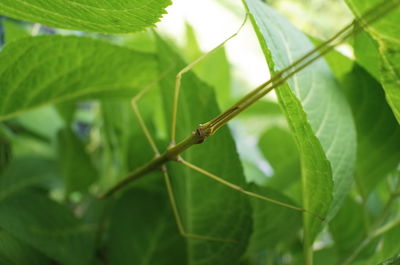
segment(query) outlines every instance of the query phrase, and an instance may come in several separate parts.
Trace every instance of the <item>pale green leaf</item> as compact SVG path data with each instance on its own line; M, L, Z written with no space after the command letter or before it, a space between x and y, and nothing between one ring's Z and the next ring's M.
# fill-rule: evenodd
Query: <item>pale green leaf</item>
M184 239L179 233L177 227L166 193L160 193L137 189L131 189L124 193L122 197L118 199L111 214L111 218L109 232L110 236L107 243L110 264L117 265L129 265L133 264L142 265L168 265L185 264L187 254L185 250ZM158 178L162 181L162 175L158 173Z
M173 187L184 226L187 232L205 236L237 241L237 243L187 239L186 243L189 255L186 264L216 265L233 264L237 263L240 256L244 253L250 233L250 209L247 197L240 193L210 179L206 176L180 164L172 164L168 167L173 180ZM243 171L232 137L227 127L222 127L218 133L200 145L194 146L183 153L183 158L192 163L230 182L243 186L245 182ZM177 132L177 142L191 134L198 125L207 121L219 113L214 94L211 88L201 81L192 73L188 73L183 77L180 95ZM173 91L176 73L185 66L181 59L161 40L158 40L161 73L168 69L174 69L161 82L161 86L166 119L170 129L170 124L172 111Z
M154 76L154 63L153 56L88 38L52 36L40 36L20 40L7 45L0 53L0 113L0 120L6 119L18 114L43 105L85 98L121 96L130 96L134 95L148 84Z
M378 185L380 181L384 180L390 172L396 168L400 161L400 127L385 99L384 91L379 83L371 76L360 67L356 66L351 73L346 76L345 82L347 95L353 111L357 130L358 138L357 158L355 178L361 194L365 197Z
M66 265L88 265L93 255L94 241L94 229L82 223L73 216L68 209L50 200L42 195L33 193L20 193L0 202L0 227L22 241L27 243L43 252L48 256Z
M55 0L51 1L43 0L2 0L0 3L0 13L4 15L18 19L44 24L49 26L77 30L111 33L124 33L137 31L149 26L153 26L165 12L165 8L172 2L169 0L154 0L150 1L146 0L125 1L111 0L79 0L71 1Z
M281 86L277 91L278 97L288 119L299 149L302 165L303 207L321 216L332 218L339 208L346 194L351 186L356 147L355 142L355 130L349 106L330 70L324 60L320 59L299 73L288 81L288 85ZM256 0L246 0L245 2L251 15L252 21L271 69L274 72L289 65L295 60L311 50L313 46L306 36L294 27L289 22L266 5ZM319 229L321 224L316 218L306 215L305 230L310 235L314 236Z

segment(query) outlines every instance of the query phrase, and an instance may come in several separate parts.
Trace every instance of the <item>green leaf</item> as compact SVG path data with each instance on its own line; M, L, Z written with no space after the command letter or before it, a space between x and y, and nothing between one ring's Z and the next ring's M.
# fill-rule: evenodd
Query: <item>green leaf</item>
M165 8L172 2L169 0L159 0L155 1L141 0L131 1L105 0L94 0L88 1L84 0L66 1L61 0L49 1L27 0L2 0L0 4L0 13L4 15L18 19L39 23L54 27L77 30L111 33L124 33L137 31L154 25L165 12Z
M400 225L397 225L385 233L383 235L383 240L381 248L379 254L376 256L379 256L381 260L394 255L400 252L400 247L398 243L398 239L400 236Z
M14 265L45 265L50 264L50 260L36 250L30 246L18 240L14 237L5 231L0 229L0 263L3 265L9 264ZM1 259L5 259L8 263L3 262Z
M57 166L55 162L50 160L45 159L38 157L24 157L13 160L3 173L0 176L0 202L13 195L19 191L25 188L35 185L43 183L52 179L55 179L59 174Z
M7 18L3 20L4 30L4 35L5 43L9 43L16 40L30 36L27 30L26 25L24 25L20 22L18 22Z
M267 185L273 187L278 190L284 190L299 180L301 174L299 154L293 136L286 130L279 127L271 127L261 137L259 143L260 150L271 165L274 171L273 176L267 181Z
M381 263L377 264L380 265L398 265L400 262L400 254L398 254L386 260Z
M97 179L98 175L97 171L93 164L89 155L85 149L84 143L69 129L64 129L59 132L57 140L58 140L58 158L62 174L63 174L65 186L67 193L78 191L86 191L90 185Z
M210 179L206 176L180 164L172 164L168 166L173 181L173 187L184 226L187 232L205 236L237 241L237 243L187 239L186 243L189 255L186 264L217 264L221 265L237 263L240 256L244 253L250 233L250 207L246 196ZM245 180L242 167L231 135L227 127L223 127L216 134L201 145L194 146L183 153L183 158L201 168L237 185L244 186ZM189 135L201 123L208 121L219 113L214 94L211 88L197 78L193 73L189 72L183 77L179 103L177 134L177 142ZM175 75L185 66L182 60L160 39L158 40L159 52L160 73L164 72L168 69L173 69L161 82L162 95L167 123L170 127L174 89Z
M169 204L169 200L165 193L152 192L139 189L129 189L123 196L119 198L115 205L111 215L111 221L109 231L110 237L107 243L110 264L117 265L145 264L148 265L167 265L186 264L186 255L184 241L183 237L179 234L172 210ZM158 178L162 181L162 175L158 173Z
M347 257L362 241L367 235L367 221L365 218L363 206L355 201L351 198L347 198L343 206L335 217L330 223L329 227L332 237L335 242L335 246L339 254L339 257ZM349 216L353 217L350 223L349 221Z
M103 186L109 188L119 180L124 177L131 171L144 164L154 157L154 153L146 138L132 109L130 100L103 100L101 105L102 119L102 123L104 135L104 145L103 156L104 162L100 163L104 173L104 178L102 178ZM148 110L156 108L157 104L154 104L155 101L147 102L149 94L146 94L138 103L139 110L152 136L157 137L149 118ZM144 102L149 104L140 104Z
M109 97L118 96L130 96L134 95L154 78L154 63L153 56L88 38L52 36L40 36L20 40L5 46L0 55L0 117L0 121L40 106L72 100L105 96Z
M33 246L52 258L66 265L87 265L92 258L94 243L94 229L88 226L83 224L72 215L68 209L41 195L33 193L20 193L0 202L0 227L22 241L27 243Z
M2 125L0 123L0 175L6 167L8 165L12 158L12 149L11 144L9 140L3 133L2 131L3 131Z
M354 62L353 60L344 55L340 52L334 49L328 53L324 54L324 58L328 64L335 77L340 81L341 81L344 76L349 72L351 71L353 66ZM319 45L323 42L320 40L309 36L310 40L316 45Z
M231 84L230 79L230 67L224 47L220 47L219 49L208 55L206 59L202 61L194 67L194 72L205 82L210 85L214 87L217 99L218 104L223 107L227 107L231 99L231 93L230 88ZM187 62L190 63L194 61L204 54L200 49L195 33L194 29L188 24L186 24L186 55ZM218 71L214 70L218 68Z
M378 82L360 67L355 66L352 72L346 76L345 82L347 95L354 114L358 137L357 141L358 145L357 154L356 172L355 176L358 187L365 198L391 171L395 169L400 162L400 127L385 99L385 96L382 88Z
M285 208L272 204L268 204L259 200L252 201L254 227L247 253L256 253L268 249L274 249L280 244L286 242L295 238L301 227L302 222L300 213L287 208ZM293 201L279 192L269 188L254 186L251 190L256 193L292 205L296 205Z
M361 32L354 37L354 54L358 63L372 75L376 80L380 80L380 55L378 49L378 44L367 32Z
M299 150L302 170L303 207L321 216L325 216L329 219L335 215L351 185L356 150L355 141L355 130L349 106L330 70L324 60L320 59L290 79L287 85L282 86L276 90L280 103L286 114ZM275 72L289 65L295 60L311 50L313 46L304 34L299 31L280 15L258 0L246 0L245 2L250 13L255 30L260 40L261 45L270 65L271 71ZM321 222L310 215L305 215L305 235L313 238L321 227Z
M400 48L400 11L397 0L389 0L385 3L396 3L397 7L390 10L391 12L379 18L379 20L366 28L366 31L376 40L379 45L379 50L381 57L381 71L380 75L381 81L385 90L387 100L393 111L399 123L400 123ZM380 0L372 0L368 1L360 0L346 0L347 3L357 17L359 17L366 12L374 7L379 3L384 3Z

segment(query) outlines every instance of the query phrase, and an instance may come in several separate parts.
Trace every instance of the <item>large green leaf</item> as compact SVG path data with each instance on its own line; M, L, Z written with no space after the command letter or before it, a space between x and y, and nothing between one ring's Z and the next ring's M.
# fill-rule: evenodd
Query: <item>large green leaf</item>
M279 127L271 127L261 136L259 144L260 150L271 165L274 171L273 176L267 180L267 185L273 187L278 190L283 190L298 181L301 175L299 155L293 138L289 131Z
M107 246L110 264L117 265L167 265L186 264L186 254L183 237L180 236L166 193L151 192L139 189L131 189L118 199L112 213L109 234L110 234ZM159 179L162 180L162 175L158 174Z
M68 209L50 200L42 195L28 192L18 194L0 202L0 227L22 241L27 243L33 246L52 258L66 265L88 265L92 257L94 244L94 229L82 223L73 216Z
M214 87L218 104L223 107L226 107L232 97L230 89L230 67L224 47L220 47L219 49L208 55L206 60L201 61L200 63L195 66L194 71L203 81L210 85ZM203 53L200 48L196 37L194 29L188 24L186 26L186 37L185 58L188 62L192 62L199 58ZM218 68L218 71L214 70Z
M188 259L185 264L197 265L216 264L222 265L227 264L237 264L239 257L244 253L250 233L250 207L246 196L210 179L206 176L180 164L173 164L168 167L173 180L174 193L177 199L179 210L183 218L183 222L187 231L191 233L228 240L233 240L238 242L215 242L203 240L187 239ZM183 153L183 158L192 163L230 182L243 186L245 182L243 171L233 140L228 128L224 127L215 135L202 144L191 148ZM200 123L204 123L219 113L214 94L211 88L201 81L192 73L188 73L183 77L179 105L177 133L177 141L181 140L189 135ZM161 82L161 86L167 123L170 126L175 78L176 73L186 65L182 61L162 40L158 40L160 68L161 73L169 69L174 69Z
M56 163L53 161L36 157L24 157L13 160L10 164L6 169L0 176L0 202L5 199L13 195L19 191L30 186L41 184L52 179L58 176L58 171Z
M355 175L358 187L365 198L390 172L396 168L400 161L400 127L385 99L385 96L380 84L359 66L355 66L352 71L345 79L347 95L354 114L358 137L357 142L358 142L356 171Z
M265 202L258 200L252 201L253 211L253 217L254 227L247 253L251 255L269 249L274 249L278 247L278 245L288 241L296 237L302 223L300 211L298 212L272 204L266 204ZM293 205L296 205L292 200L279 192L270 188L253 186L252 191L270 198Z
M18 240L14 237L5 231L0 229L0 264L4 265L8 264L15 265L45 265L50 264L50 260L36 250L30 246ZM5 263L2 259L6 260Z
M343 206L335 217L332 221L329 226L332 237L335 242L335 247L338 251L339 257L345 257L349 255L362 241L367 235L367 220L363 218L365 217L364 212L363 206L355 201L351 198L347 198ZM353 221L349 222L349 216L352 216L352 220Z
M397 8L392 8L390 13L381 18L375 23L367 27L366 30L379 44L379 50L381 57L381 81L385 90L387 100L393 111L399 123L400 121L400 43L400 11L399 6L400 2L397 0L387 0L386 3L397 3ZM378 3L382 3L385 1L377 0L372 0L368 1L360 0L346 0L347 3L357 17L359 17L366 12L375 7ZM369 56L367 53L365 56Z
M0 120L6 119L23 112L47 104L58 103L69 100L105 96L109 97L116 96L131 96L135 94L154 78L154 63L153 56L88 38L52 36L42 36L27 38L14 42L5 47L0 54Z
M97 179L98 175L97 171L93 164L89 155L85 149L84 143L69 129L64 129L59 132L57 140L58 140L58 155L60 167L63 174L67 194L74 191L86 191L90 185Z
M146 27L154 25L165 11L165 8L172 2L169 0L155 0L151 1L145 0L126 1L110 0L78 0L70 1L56 0L52 1L42 0L2 0L0 3L0 13L13 18L41 23L50 26L77 30L101 32L114 33L122 33L138 31Z
M334 217L351 185L356 150L355 141L355 130L349 106L330 70L324 60L320 59L288 80L288 85L281 86L277 91L280 102L283 107L294 135L299 150L302 168L303 207L321 216ZM253 24L272 71L274 72L287 66L313 48L313 46L306 36L289 23L286 19L258 0L246 0L245 2L250 13ZM305 223L306 235L313 237L320 228L320 221L309 215L305 215Z

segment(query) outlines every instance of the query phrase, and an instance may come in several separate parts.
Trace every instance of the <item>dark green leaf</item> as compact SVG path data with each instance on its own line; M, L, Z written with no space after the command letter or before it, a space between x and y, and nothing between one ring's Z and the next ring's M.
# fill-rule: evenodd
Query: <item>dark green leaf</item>
M269 129L261 136L259 144L260 149L272 167L274 171L273 177L267 180L267 185L273 187L278 190L283 190L300 180L301 175L299 154L293 136L286 130L279 127L273 127Z
M225 108L231 99L230 80L230 67L224 47L222 47L207 56L207 58L195 66L194 71L203 81L210 85L214 87L217 99L218 104ZM186 29L186 53L187 62L190 63L194 61L198 58L204 54L200 49L198 44L194 30L191 26L187 24Z
M367 235L367 220L365 220L364 211L363 206L352 199L348 197L343 205L343 206L335 217L331 222L329 228L339 254L339 257L345 257L349 255L362 241ZM351 215L351 222L349 222L349 218Z
M215 242L200 240L186 240L189 256L186 264L217 264L221 265L237 263L239 258L245 250L250 233L250 210L247 197L225 186L210 179L204 175L178 164L169 167L173 182L174 191L186 230L191 233L228 240L234 240L238 243L224 242ZM232 137L227 127L223 127L218 133L202 144L191 148L182 155L184 159L230 182L243 186L245 182L241 165ZM192 73L188 73L183 77L179 105L177 133L177 140L179 141L188 136L200 123L204 123L219 113L212 89L200 80ZM170 73L161 83L166 118L169 129L172 112L173 91L176 73L186 65L171 50L163 41L158 41L159 48L160 72L164 72L168 69L174 68Z
M154 25L165 11L165 8L172 2L169 0L159 0L155 1L141 0L134 1L100 0L84 1L86 0L65 1L61 0L49 1L27 0L16 1L12 0L2 0L0 3L0 13L14 18L36 22L55 27L78 30L114 33L122 33L138 31L146 27Z
M30 246L18 240L5 231L0 229L0 264L4 265L8 264L15 265L46 265L51 263L43 254L41 254L36 250ZM8 263L3 263L1 259L7 260Z
M77 99L104 96L130 96L134 95L154 78L154 63L153 56L128 49L111 45L104 42L87 38L52 36L41 36L19 40L8 45L0 53L0 114L0 120L6 119L28 110L47 104L57 103Z
M52 258L66 265L88 265L93 255L94 239L93 228L83 224L72 215L69 210L41 195L33 193L20 193L0 202L0 227L19 239L33 246Z
M14 194L22 189L35 185L40 184L53 179L59 175L58 171L57 166L54 161L44 159L37 157L24 157L12 161L5 171L0 175L0 202Z
M386 101L383 90L379 83L361 68L356 66L350 74L345 79L347 95L354 114L358 137L357 142L358 144L356 170L356 180L362 195L366 197L377 185L381 181L393 170L396 168L400 161L400 127Z
M110 264L117 265L129 265L133 264L142 265L168 265L185 264L187 254L185 250L184 239L179 233L177 227L168 198L165 193L158 193L137 189L131 189L125 193L116 203L113 210L109 232L110 236L107 244ZM160 179L162 179L162 174L157 174Z
M302 224L301 214L298 212L259 200L252 201L253 211L253 217L254 225L253 232L248 249L248 253L254 254L263 250L276 248L280 244L287 242L287 241L295 238ZM291 205L296 205L292 200L280 193L270 188L253 186L252 191L265 196Z
M97 171L93 164L89 155L85 149L86 147L82 141L69 129L62 129L58 135L58 157L61 170L63 174L65 186L67 193L78 191L86 191L90 185L97 179L98 175Z
M381 64L380 79L385 90L387 100L393 111L396 117L398 122L400 122L400 43L400 17L399 0L386 0L388 1L374 0L367 1L361 0L346 0L347 3L357 17L359 17L366 12L370 10L380 3L392 4L396 4L397 8L390 8L390 13L380 16L378 21L367 27L366 31L376 40L379 45L379 50L381 57ZM376 52L372 52L373 58L376 58ZM371 72L376 73L376 69ZM363 54L363 56L371 56L367 55Z
M383 262L378 264L379 265L399 265L400 263L400 254L398 254L394 256Z

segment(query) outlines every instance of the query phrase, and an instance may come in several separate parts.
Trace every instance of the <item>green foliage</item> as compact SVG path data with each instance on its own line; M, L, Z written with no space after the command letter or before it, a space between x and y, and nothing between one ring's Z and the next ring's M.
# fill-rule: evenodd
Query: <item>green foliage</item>
M127 96L136 94L139 88L145 84L149 83L153 75L154 67L153 56L118 47L99 41L86 38L53 36L42 36L33 38L23 39L6 46L0 54L0 72L2 77L0 81L0 91L2 95L0 99L0 121L23 112L44 105L85 98L120 96Z
M1 21L0 72L0 265L117 265L140 264L169 265L186 264L190 265L391 264L398 264L400 229L400 82L399 9L392 7L389 14L380 13L379 6L372 11L380 20L365 28L343 47L353 50L354 58L346 56L335 50L318 59L275 88L277 98L260 99L238 116L249 101L247 96L222 116L221 111L239 99L235 89L243 84L232 77L230 57L223 46L182 76L178 103L176 140L170 140L177 73L205 53L196 37L197 29L186 23L186 42L181 46L168 39L162 29L151 30L171 1L33 0L2 0L0 4ZM286 67L323 42L298 29L276 10L260 0L243 0L243 10L247 11L272 75ZM380 0L347 0L347 4L358 18ZM128 176L138 176L138 181L125 183L110 197L99 199L102 195ZM234 120L216 131L210 122L217 117L217 123L234 116ZM327 8L334 3L314 0L317 4ZM198 167L198 172L184 164L183 160ZM184 139L199 139L183 147ZM152 172L141 174L150 164ZM143 31L128 35L109 34ZM400 5L398 0L384 2Z
M178 207L183 217L183 223L189 233L233 241L238 243L226 242L215 242L200 240L187 240L188 264L231 264L244 254L250 233L251 224L250 217L250 208L248 199L241 194L221 184L209 179L205 176L181 165L171 165L175 195L179 203ZM227 128L222 128L215 136L207 140L207 144L195 146L183 154L184 159L212 173L238 185L244 186L245 180L239 158L231 135ZM179 103L180 112L177 117L179 121L179 127L177 131L177 140L184 138L196 125L208 120L219 113L213 90L198 79L193 73L189 73L182 79L182 90ZM185 66L183 62L162 40L158 40L160 73L174 67L161 82L161 86L166 120L170 121L172 114L172 107L173 91L176 73ZM234 226L226 225L234 222ZM207 112L202 111L207 108Z
M21 1L5 0L0 3L0 13L15 18L44 24L50 26L69 29L110 33L122 33L138 31L152 25L159 20L160 16L165 12L165 8L171 3L170 0L146 1L148 0L126 1L120 1L114 0L110 1L100 0L92 0L88 1L82 0L65 2L61 0L51 1L25 0Z
M395 7L393 11L382 19L367 28L368 33L374 38L379 45L380 55L380 78L390 105L399 123L400 121L400 106L399 85L400 75L399 70L400 50L400 46L398 42L398 37L400 34L400 10ZM359 16L368 10L372 9L380 1L376 0L365 1L361 0L347 0L348 4L356 16ZM398 3L396 0L389 0L388 2ZM372 56L367 53L364 53L363 56Z

